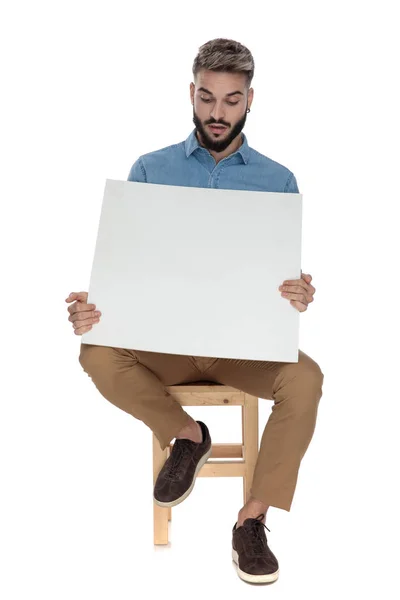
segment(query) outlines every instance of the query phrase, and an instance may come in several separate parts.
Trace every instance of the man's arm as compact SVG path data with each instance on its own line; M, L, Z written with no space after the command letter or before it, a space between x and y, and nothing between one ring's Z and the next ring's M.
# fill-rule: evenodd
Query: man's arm
M127 181L142 182L147 182L146 174L142 159L143 158L139 157L134 164L133 164L129 173Z
M285 185L284 192L287 193L299 193L299 191L296 179L293 173L290 173L289 177Z

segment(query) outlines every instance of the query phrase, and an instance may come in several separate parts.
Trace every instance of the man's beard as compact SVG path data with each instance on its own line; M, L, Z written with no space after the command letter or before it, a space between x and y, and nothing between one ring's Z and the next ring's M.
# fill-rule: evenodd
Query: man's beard
M216 152L223 152L241 132L245 124L247 117L247 109L243 116L234 126L226 138L222 140L214 139L210 136L195 112L194 106L193 108L193 121L196 127L197 131L201 136L201 140L206 149ZM217 122L213 119L206 122L205 125L214 124L227 125L227 123Z

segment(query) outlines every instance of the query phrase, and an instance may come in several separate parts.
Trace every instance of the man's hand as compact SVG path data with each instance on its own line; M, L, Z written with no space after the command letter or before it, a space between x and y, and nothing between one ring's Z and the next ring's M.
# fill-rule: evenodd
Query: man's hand
M311 284L312 277L308 274L303 274L301 271L301 279L284 281L282 285L279 288L282 296L290 300L291 305L297 308L301 313L308 309L308 304L314 300L313 296L316 290Z

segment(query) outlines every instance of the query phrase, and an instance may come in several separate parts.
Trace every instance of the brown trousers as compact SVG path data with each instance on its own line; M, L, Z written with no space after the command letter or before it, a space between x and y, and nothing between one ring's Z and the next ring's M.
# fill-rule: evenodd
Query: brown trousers
M262 436L250 494L268 505L290 511L301 461L308 447L314 432L324 376L317 363L299 349L299 363L274 362L200 357L142 351L81 343L79 362L102 395L113 404L146 424L158 438L161 449L165 449L171 441L188 422L190 417L179 403L165 390L165 386L198 381L210 381L234 387L259 398L275 400Z

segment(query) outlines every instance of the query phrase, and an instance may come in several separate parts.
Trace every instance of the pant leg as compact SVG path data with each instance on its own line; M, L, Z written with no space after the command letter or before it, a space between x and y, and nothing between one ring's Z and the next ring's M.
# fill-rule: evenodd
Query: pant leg
M300 349L298 363L270 362L228 359L217 359L208 371L209 379L234 387L259 398L274 399L272 411L265 428L262 437L251 490L251 495L268 505L290 511L297 481L300 464L312 438L316 423L318 405L322 394L322 387L324 376L318 364Z
M177 401L165 389L165 385L171 385L200 380L201 373L192 357L181 355L147 352L128 349L87 344L81 343L79 361L84 370L91 378L100 393L114 405L142 421L153 431L159 441L161 449L165 449L178 432L192 419Z

